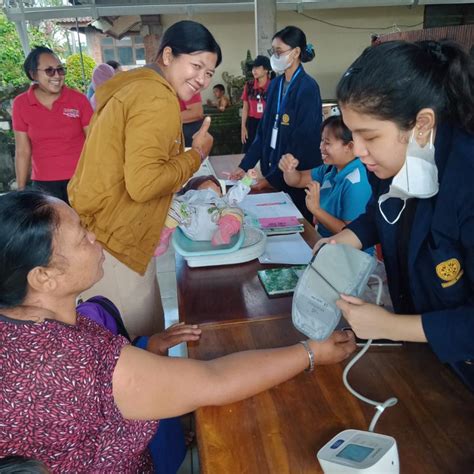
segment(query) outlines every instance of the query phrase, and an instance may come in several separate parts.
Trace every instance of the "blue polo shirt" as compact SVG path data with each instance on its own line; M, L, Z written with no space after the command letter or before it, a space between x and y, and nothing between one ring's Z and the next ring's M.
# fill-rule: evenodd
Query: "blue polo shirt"
M352 221L365 212L366 206L371 196L371 187L369 183L365 166L361 163L360 159L357 158L348 164L339 173L335 166L325 165L312 169L311 174L312 179L320 183L320 204L321 208L338 219L345 221ZM322 237L329 237L334 234L321 224L318 224L318 231Z

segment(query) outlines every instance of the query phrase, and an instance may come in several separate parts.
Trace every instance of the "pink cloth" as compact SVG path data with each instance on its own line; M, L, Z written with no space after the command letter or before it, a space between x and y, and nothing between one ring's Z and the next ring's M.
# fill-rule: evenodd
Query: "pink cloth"
M160 240L159 244L154 253L154 256L158 257L165 253L168 249L170 240L173 233L176 229L176 227L174 228L164 227L161 233Z
M152 462L147 446L157 428L157 421L130 421L123 418L114 401L112 390L112 376L122 348L129 343L122 337L113 335L106 329L78 314L75 326L51 320L36 324L28 321L17 321L0 315L0 457L16 454L34 458L44 462L52 473L93 472L100 473L153 473Z
M113 77L116 71L109 64L104 63L95 67L92 74L92 83L95 90L104 82L109 79Z
M115 72L113 67L105 63L104 63L95 67L92 74L92 84L95 91L96 91L98 87L106 81L114 76ZM92 106L95 111L96 108L96 96L95 92L94 93L90 100Z
M232 236L238 233L241 227L241 221L236 217L232 215L225 215L219 219L218 223L218 227L217 231L213 235L211 243L216 246L230 243L230 240Z

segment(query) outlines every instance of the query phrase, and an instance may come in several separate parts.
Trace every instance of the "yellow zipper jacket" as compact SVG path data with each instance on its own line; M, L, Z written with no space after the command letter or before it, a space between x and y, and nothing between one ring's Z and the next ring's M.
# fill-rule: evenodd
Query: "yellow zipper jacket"
M89 126L87 137L76 171L68 186L68 192L71 205L77 212L86 228L95 233L98 241L113 255L136 272L143 274L159 241L161 231L173 196L200 166L200 156L196 150L184 151L180 110L176 94L169 84L153 69L145 67L116 75L96 90L97 109Z

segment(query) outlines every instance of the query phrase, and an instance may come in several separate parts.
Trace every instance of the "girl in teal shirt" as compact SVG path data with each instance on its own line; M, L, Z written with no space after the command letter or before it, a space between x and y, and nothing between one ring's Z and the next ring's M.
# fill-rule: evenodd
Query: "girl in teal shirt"
M306 188L306 205L309 211L313 214L318 225L317 230L322 237L329 237L339 232L350 222L365 212L366 205L371 196L371 189L365 168L358 158L354 156L353 149L352 134L343 122L341 116L332 116L325 120L322 126L322 138L320 148L324 164L311 170L300 171L296 169L299 162L292 154L283 155L279 163L279 168L283 171L285 182L290 186L298 188Z

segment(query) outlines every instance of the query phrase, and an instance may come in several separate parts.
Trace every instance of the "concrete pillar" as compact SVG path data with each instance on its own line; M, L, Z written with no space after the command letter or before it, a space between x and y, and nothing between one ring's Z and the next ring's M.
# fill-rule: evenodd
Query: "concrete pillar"
M146 15L141 17L142 21L141 31L140 32L143 37L144 42L145 56L146 63L150 63L155 61L159 47L163 31L163 27L161 23L160 15Z
M276 33L276 0L255 0L255 9L256 53L258 55L263 55L268 56L268 51L271 47L272 36Z
M31 51L29 43L28 35L27 31L26 22L24 21L15 21L15 26L19 36L21 45L26 58L30 51Z

